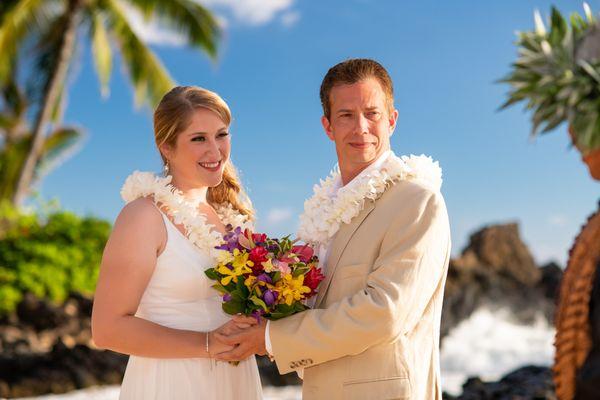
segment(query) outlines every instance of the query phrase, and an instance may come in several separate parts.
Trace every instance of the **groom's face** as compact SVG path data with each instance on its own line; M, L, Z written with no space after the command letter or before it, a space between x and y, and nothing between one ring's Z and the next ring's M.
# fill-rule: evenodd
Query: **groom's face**
M390 148L390 137L394 130L398 114L396 110L389 112L385 94L377 78L368 78L353 84L342 84L334 86L331 90L329 98L331 114L330 118L322 117L322 123L327 135L335 144L339 163L341 167L352 170L358 170L363 169L373 162L384 152Z

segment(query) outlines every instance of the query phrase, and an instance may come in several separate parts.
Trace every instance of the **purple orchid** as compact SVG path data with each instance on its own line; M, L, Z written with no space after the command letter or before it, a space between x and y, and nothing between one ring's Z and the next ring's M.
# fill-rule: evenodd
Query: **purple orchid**
M230 230L227 234L225 234L223 238L224 242L223 244L216 247L216 249L225 250L229 252L233 252L236 248L240 250L243 248L239 244L239 236L242 235L242 231L240 227L236 227L234 230Z
M272 284L272 278L267 274L265 273L261 273L257 278L258 281L261 281L265 283Z
M277 298L277 293L269 289L265 291L263 295L263 300L268 307L269 305L269 307L274 304L274 303Z

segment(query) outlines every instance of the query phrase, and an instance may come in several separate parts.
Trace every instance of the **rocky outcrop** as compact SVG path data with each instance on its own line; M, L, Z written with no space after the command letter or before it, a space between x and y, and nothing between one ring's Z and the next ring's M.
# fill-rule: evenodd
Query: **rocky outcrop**
M513 400L517 399L556 400L557 398L554 392L554 386L552 380L552 375L550 369L545 367L531 366L527 366L518 369L510 373L497 382L485 382L477 377L470 378L463 386L463 392L460 396L456 397L444 393L443 399L447 400Z
M541 312L550 322L553 318L556 292L562 271L555 263L542 268L536 266L532 256L520 237L517 223L512 223L486 227L471 235L469 243L458 258L451 260L447 279L442 318L442 335L446 334L454 327L478 308L483 306L493 310L504 308L510 309L515 319L522 323L532 323Z
M93 347L91 336L91 325L90 321L92 300L77 294L71 296L60 306L41 300L30 294L26 294L17 308L16 313L7 318L0 326L0 355L5 356L49 352L59 340L67 347L71 348L78 344Z
M49 352L13 355L8 356L4 355L0 356L0 398L10 398L39 395L49 393L62 393L95 385L120 384L122 379L127 361L127 356L107 351L95 350L85 345L76 345L68 348L59 338Z

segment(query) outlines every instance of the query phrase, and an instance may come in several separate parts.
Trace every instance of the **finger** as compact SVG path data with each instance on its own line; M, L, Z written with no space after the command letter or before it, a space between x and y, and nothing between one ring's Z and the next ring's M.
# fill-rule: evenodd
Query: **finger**
M236 322L235 324L237 328L244 329L250 328L252 325L244 323L238 323Z
M234 335L236 334L229 335L225 335L219 332L215 332L213 336L222 343L228 345L233 346L238 345L241 341L238 336L240 335Z
M232 320L238 324L243 324L256 325L258 322L255 317L251 317L242 315L236 315L232 317Z
M215 357L216 359L224 361L239 361L243 360L247 358L248 349L245 348L245 346L238 346L230 351L217 354Z

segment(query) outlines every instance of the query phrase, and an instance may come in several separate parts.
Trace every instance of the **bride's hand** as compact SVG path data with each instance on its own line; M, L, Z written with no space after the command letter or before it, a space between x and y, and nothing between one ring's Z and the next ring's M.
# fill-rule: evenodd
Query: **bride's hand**
M229 351L230 351L235 348L234 347L223 343L218 340L211 332L209 339L209 354L211 358L215 358L218 354Z

